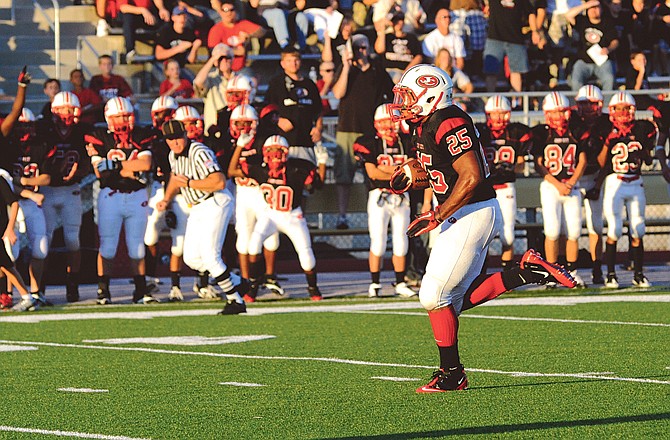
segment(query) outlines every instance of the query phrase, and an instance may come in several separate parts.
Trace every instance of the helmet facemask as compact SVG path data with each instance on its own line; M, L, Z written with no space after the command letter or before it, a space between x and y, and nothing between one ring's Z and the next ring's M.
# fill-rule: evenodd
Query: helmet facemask
M374 122L374 126L376 130L378 136L385 141L388 145L393 145L397 142L398 138L399 123L395 121L391 118L386 118L382 119L376 119Z
M560 135L566 133L568 129L568 123L570 114L570 110L566 108L566 109L547 110L544 112L545 116L545 120L547 124L550 128L554 130Z
M273 178L278 178L285 177L286 162L288 157L288 150L286 147L279 145L267 145L262 148L264 162L267 164L269 172L269 176Z
M394 102L388 106L394 121L407 120L415 121L418 117L417 114L421 111L421 107L417 105L418 98L415 94L414 91L407 87L397 85L393 88L394 96Z
M241 89L230 89L226 91L226 99L227 105L229 110L233 110L238 106L244 104L249 104L249 91Z
M203 137L204 131L203 123L201 119L184 119L182 121L185 127L187 133L187 137L193 141L201 141Z
M620 131L629 131L632 124L635 119L635 113L636 109L635 106L625 103L621 103L609 107L609 118L615 127Z
M602 102L596 101L583 100L581 101L576 101L576 107L578 115L584 120L588 123L593 121L602 114Z
M172 118L174 114L174 110L169 108L165 108L167 109L163 109L156 111L152 111L151 115L152 119L153 126L156 128L160 128L166 122Z
M509 123L511 116L511 112L507 111L493 111L491 112L486 112L486 123L491 132L496 136L500 135L507 127Z

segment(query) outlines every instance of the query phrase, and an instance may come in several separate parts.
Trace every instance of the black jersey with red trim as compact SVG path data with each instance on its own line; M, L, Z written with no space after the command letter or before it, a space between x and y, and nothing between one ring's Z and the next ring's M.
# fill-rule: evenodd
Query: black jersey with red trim
M515 167L519 157L523 157L528 153L531 146L532 137L530 128L526 125L521 123L511 122L497 137L489 128L486 123L477 123L476 126L491 174L489 178L490 182L494 185L498 185L516 181Z
M353 146L354 152L358 160L362 163L371 163L375 165L390 165L388 166L400 165L408 159L399 137L394 144L390 145L376 134L368 134L358 137ZM386 189L390 188L389 180L375 180L368 177L366 180L368 185L368 189L372 190L377 188Z
M651 164L653 158L658 132L657 126L652 121L644 120L635 120L628 129L622 130L614 125L605 143L608 151L607 157L605 165L608 169L608 173L641 175L641 163Z
M533 145L532 149L532 153L536 160L541 157L544 166L552 176L561 181L569 179L574 174L581 149L580 145L575 137L569 130L565 134L560 134L545 124L539 124L532 128Z
M597 160L598 155L601 151L607 137L611 131L612 125L607 114L602 114L595 118L590 124L575 111L572 111L569 121L569 129L580 144L580 150L585 152L587 157L587 166L584 173L586 175L593 174L599 171L600 166Z
M475 189L469 204L495 198L495 192L488 178L489 174L488 166L473 122L470 116L459 107L452 105L443 109L437 110L419 125L415 127L412 143L416 145L417 158L427 170L430 177L431 185L439 204L443 203L450 195L453 187L459 176L453 168L453 163L461 156L471 151L475 154L483 180Z
M268 166L264 163L256 165L247 162L241 163L242 170L248 176L257 181L265 199L270 208L282 212L288 212L301 206L304 189L311 190L319 187L322 183L314 164L309 161L302 159L292 158L287 160L284 172L277 178L270 176Z
M97 156L118 161L132 160L136 158L140 155L151 154L151 148L156 136L151 129L142 127L135 127L125 141L114 133L104 128L100 128L85 136L86 143L91 145L97 152ZM100 184L101 188L107 187L121 191L136 191L146 187L148 181L146 172L136 172L132 178L121 176L118 170L116 171L103 173L100 177Z
M69 127L65 132L61 131L52 119L46 119L37 124L38 134L43 140L49 150L42 166L45 173L51 176L50 186L55 187L68 186L80 183L82 178L91 172L90 161L86 152L84 138L86 133L90 131L92 127L87 124L80 123Z
M7 149L3 154L9 158L9 165L7 171L16 179L23 177L30 178L39 176L46 173L43 167L44 162L48 154L49 150L48 146L40 136L32 136L24 141L11 137ZM33 191L38 191L37 187L31 188L25 187ZM19 192L19 188L15 187L15 191Z
M263 163L262 148L264 141L265 143L266 138L256 135L247 142L242 148L239 160L240 167L244 163L254 166L259 166ZM235 183L239 186L259 186L259 183L252 177L244 176L246 177L235 177Z

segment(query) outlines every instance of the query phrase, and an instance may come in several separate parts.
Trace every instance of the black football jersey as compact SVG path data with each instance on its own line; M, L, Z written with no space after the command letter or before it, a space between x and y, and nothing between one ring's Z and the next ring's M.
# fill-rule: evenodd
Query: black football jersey
M585 152L587 157L587 166L584 173L586 175L596 173L600 168L597 158L603 146L608 135L611 131L612 125L607 114L602 114L589 124L573 110L569 122L569 129L580 145L580 150Z
M353 146L354 152L357 158L363 163L371 163L377 165L402 165L408 158L399 137L395 145L389 145L382 139L375 134L369 134L358 137ZM391 188L388 180L373 180L368 177L367 181L369 190L378 188L387 189Z
M653 122L646 120L635 120L629 131L623 132L614 127L606 140L606 145L608 149L608 153L605 165L608 169L609 173L624 174L630 174L641 175L641 166L643 162L650 164L653 157L658 133L657 127Z
M495 137L489 128L485 123L479 123L475 124L480 136L480 140L491 174L489 179L493 185L498 185L516 181L516 175L514 169L519 157L523 157L528 153L531 146L531 136L530 129L527 125L520 123L510 123L499 137Z
M79 183L83 177L91 172L90 161L86 152L84 139L85 133L89 132L91 128L89 125L80 123L73 126L65 133L61 132L54 123L52 119L48 119L38 124L38 134L47 146L48 152L42 167L45 173L51 176L50 186L54 187L67 186Z
M8 146L8 151L2 153L7 155L10 159L9 171L13 178L27 177L28 178L36 177L42 174L46 174L43 165L49 151L48 145L38 136L33 136L28 140L23 142L17 139L12 138ZM32 188L26 188L37 192L37 187Z
M93 145L100 157L120 161L131 160L136 158L141 154L151 154L151 148L153 143L156 139L156 134L151 129L139 127L135 127L128 138L128 142L122 142L120 138L112 132L104 128L100 128L85 136L85 141ZM136 173L132 178L122 177L117 170L116 172L103 173L100 179L100 185L102 189L106 187L122 191L136 191L145 187L148 181L146 172Z
M417 153L417 158L427 170L430 177L430 183L439 204L443 203L451 194L453 186L458 179L458 175L452 165L459 157L472 150L475 154L484 180L475 189L473 196L470 200L470 204L490 199L495 197L495 192L488 178L489 174L488 166L473 122L470 116L457 106L452 105L446 108L438 110L431 115L419 125L415 127L412 143L416 145Z
M559 181L563 181L569 179L574 173L578 162L578 158L581 151L580 146L575 137L569 130L564 134L560 135L546 124L540 124L532 128L533 145L532 152L536 159L542 158L542 163L547 169L549 173Z
M288 212L301 206L303 195L303 190L317 187L322 183L318 174L317 174L315 165L306 160L292 158L287 160L285 171L279 178L270 177L268 168L265 163L258 165L251 164L248 162L241 163L242 169L245 174L254 179L259 183L260 188L267 203L272 209L283 212Z

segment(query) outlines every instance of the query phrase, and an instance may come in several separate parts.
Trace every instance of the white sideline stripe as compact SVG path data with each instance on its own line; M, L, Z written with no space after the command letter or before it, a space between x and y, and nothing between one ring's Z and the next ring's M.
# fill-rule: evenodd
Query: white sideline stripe
M419 381L422 379L418 378L412 378L398 377L378 376L374 376L370 379L375 379L388 381L401 382Z
M113 440L152 440L148 438L137 438L133 437L86 433L78 432L55 430L49 430L24 428L0 425L0 431L10 432L31 433L44 435L48 435L64 437L73 437L90 439Z
M81 388L59 388L56 390L64 392L83 393L107 393L110 391L106 389L101 389Z
M68 344L48 342L20 341L0 340L0 344L16 344L71 348L94 349L103 350L139 352L165 354L202 356L223 358L292 361L310 361L367 366L391 367L430 369L434 370L436 366L426 366L396 363L387 363L335 358L313 357L244 355L237 354L158 349L137 347L99 346L76 344ZM582 378L656 384L670 385L670 381L663 381L651 379L618 377L585 373L547 373L523 372L483 369L468 368L468 371L517 376L542 377L565 377Z
M0 352L9 352L22 351L26 351L37 350L37 347L26 346L4 345L0 345Z
M196 346L211 345L220 345L256 341L277 338L273 335L241 335L239 336L213 337L189 336L148 337L128 338L95 339L89 340L83 340L83 342L90 343L101 343L114 345L119 344L145 344L168 345Z
M147 319L171 317L195 316L215 316L219 309L207 309L179 310L146 310L134 312L102 312L80 313L37 313L3 314L8 316L0 316L0 323L35 323L51 321L93 320L100 319ZM479 307L502 306L526 306L530 305L561 306L595 303L634 302L649 302L670 303L670 294L655 294L653 295L600 295L578 296L498 298L482 305ZM397 300L399 301L340 305L316 305L292 307L279 307L255 305L247 309L247 313L239 316L258 316L266 314L294 313L333 312L351 312L371 310L384 310L423 309L418 301Z
M623 321L611 321L589 320L566 319L552 318L528 317L509 316L487 315L465 314L460 316L460 318L468 318L491 319L500 320L523 321L530 321L553 322L566 323L589 324L623 325L658 327L670 327L670 324L662 323L629 322ZM381 314L398 315L421 316L426 316L425 312L399 312L387 311L356 311L350 313L365 314Z
M220 385L236 386L241 387L263 387L266 385L262 384L254 383L233 382L232 382L219 382Z

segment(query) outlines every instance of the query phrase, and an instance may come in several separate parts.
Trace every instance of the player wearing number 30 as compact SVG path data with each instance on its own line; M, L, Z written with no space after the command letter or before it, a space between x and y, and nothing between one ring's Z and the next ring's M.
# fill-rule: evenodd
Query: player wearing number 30
M530 250L523 255L520 266L490 275L481 275L489 244L500 231L502 224L502 216L492 185L487 179L489 173L485 158L471 117L452 103L452 81L445 72L434 66L419 64L407 70L393 90L395 97L391 109L394 119L409 119L414 129L411 141L417 146L417 158L424 166L430 177L430 184L439 205L416 218L407 229L410 237L438 228L439 234L433 246L419 293L421 303L427 311L440 355L440 367L427 385L418 388L417 392L425 393L467 389L468 383L458 350L458 315L463 311L492 299L507 291L525 284L557 281L569 287L574 287L574 280L562 267L547 263L537 252ZM391 178L391 189L402 192L407 188L407 178L400 167Z
M218 164L214 152L203 144L189 139L184 125L181 121L171 120L163 124L162 131L170 150L169 158L171 174L163 200L157 203L156 209L164 212L179 192L192 207L187 221L184 239L183 261L194 270L201 272L208 271L221 288L228 301L220 314L237 314L246 312L246 306L241 296L248 292L249 285L248 281L230 272L222 259L221 254L227 225L234 209L232 195L225 187L225 177Z
M561 222L565 221L567 232L566 254L567 268L580 286L584 288L584 282L576 273L576 263L578 256L578 242L582 228L582 218L581 213L582 197L578 183L586 168L587 162L586 153L581 150L581 145L569 129L570 106L567 98L559 92L551 92L544 97L542 106L546 123L533 127L533 152L536 162L536 171L545 178L540 185L540 193L544 225L546 259L550 262L556 263L559 252L558 242L561 230Z
M617 92L609 101L609 115L613 127L598 157L599 164L604 168L601 172L607 174L604 181L603 210L608 225L605 256L608 271L605 286L609 288L617 288L619 284L615 272L616 244L622 234L623 216L623 207L626 206L629 218L634 271L633 284L639 287L650 287L651 285L643 273L643 237L645 233L645 213L646 201L641 172L642 163L651 165L658 135L657 127L653 122L645 120L635 120L636 103L632 95L626 92Z

